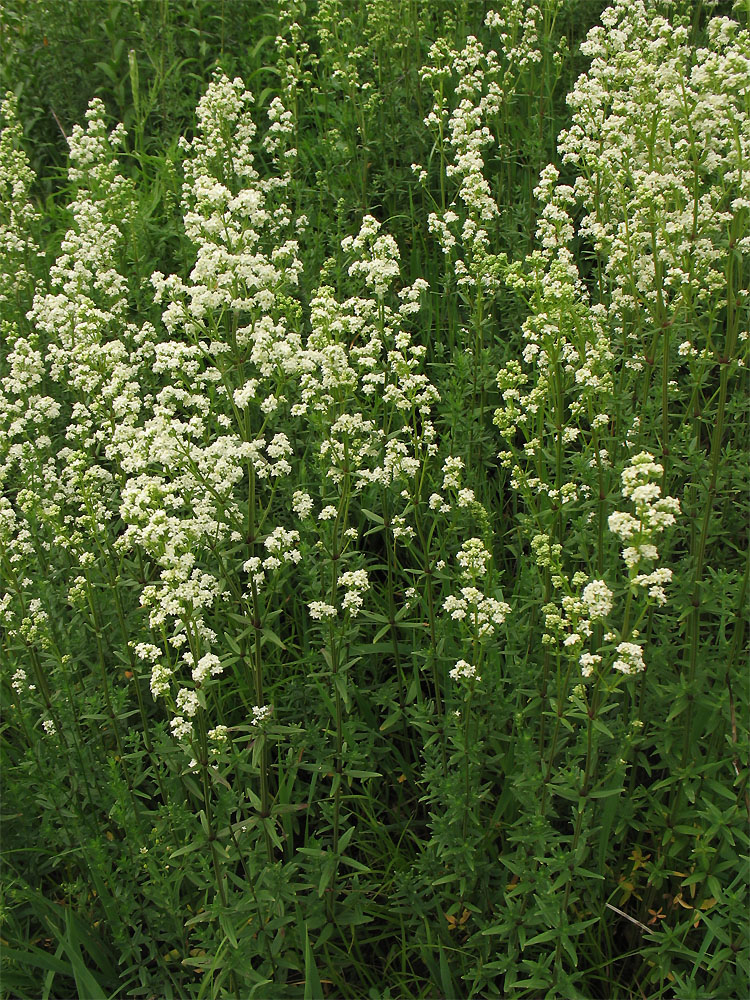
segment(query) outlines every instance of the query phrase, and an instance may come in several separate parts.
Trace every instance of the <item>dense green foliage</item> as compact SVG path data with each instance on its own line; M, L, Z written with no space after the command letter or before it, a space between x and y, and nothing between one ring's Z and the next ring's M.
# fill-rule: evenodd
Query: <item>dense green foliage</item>
M3 997L522 998L732 998L748 993L749 710L746 632L750 491L747 365L750 322L750 39L744 4L496 0L278 0L5 0L0 18L0 386L0 669L3 787L0 988Z

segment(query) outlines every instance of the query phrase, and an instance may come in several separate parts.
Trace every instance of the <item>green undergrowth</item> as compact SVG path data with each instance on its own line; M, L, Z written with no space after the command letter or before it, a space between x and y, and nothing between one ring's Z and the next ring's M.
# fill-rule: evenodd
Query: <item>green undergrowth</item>
M3 998L270 998L734 998L748 993L748 499L748 334L750 330L750 38L744 4L372 0L7 2L0 17L0 468L0 651L2 808L0 986Z

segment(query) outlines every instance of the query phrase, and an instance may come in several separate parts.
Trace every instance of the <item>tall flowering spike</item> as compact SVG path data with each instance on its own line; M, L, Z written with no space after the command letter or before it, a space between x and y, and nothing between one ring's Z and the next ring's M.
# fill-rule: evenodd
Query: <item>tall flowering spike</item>
M57 259L48 272L48 293L39 288L27 317L33 326L36 343L43 348L44 375L70 390L71 407L65 430L65 445L48 458L43 481L52 501L40 504L40 515L55 531L55 544L80 555L93 545L92 536L116 516L119 505L118 488L111 464L113 438L130 425L141 406L137 368L129 358L129 344L137 329L129 323L128 282L122 273L135 205L133 184L121 174L116 152L126 136L121 124L108 133L104 104L95 98L86 113L86 127L75 125L69 138L70 156L69 178L75 194L68 207L73 221L63 240ZM61 406L44 404L48 417L60 414ZM44 441L41 422L37 425L38 441ZM42 400L34 399L34 409Z
M348 273L363 289L357 294L338 302L332 288L323 284L314 295L311 310L312 327L301 378L301 399L292 412L312 412L320 422L322 442L319 452L328 478L338 486L349 472L358 492L373 484L404 489L413 482L424 460L436 453L435 430L431 420L432 406L440 397L424 371L425 347L414 342L410 331L428 285L422 278L396 291L400 270L400 255L395 241L372 216L364 216L358 234L344 238L342 248L350 257ZM402 538L411 533L394 516L394 523Z
M493 638L499 626L503 625L511 610L508 604L484 593L480 588L482 579L488 575L491 555L480 538L469 538L463 545L455 558L459 566L459 579L464 585L459 587L443 601L443 609L453 621L458 621L463 640L471 644L471 648L476 654L478 643L484 643ZM450 673L452 679L467 678L479 679L476 663L472 665L461 659Z
M237 343L255 345L254 358L272 365L277 361L293 368L300 346L297 334L289 330L278 314L278 297L296 286L301 269L291 214L286 198L290 177L288 172L261 179L254 165L253 143L257 128L251 115L252 97L238 77L232 81L222 75L217 75L198 104L196 136L191 140L181 139L180 146L187 155L184 166L183 204L185 231L196 248L196 260L187 285L177 276L166 278L157 271L152 278L159 300L166 297L170 303L162 318L170 332L183 323L196 335L211 313L228 307L238 318ZM284 118L280 107L275 107L276 119Z
M356 258L348 268L350 276L361 275L367 287L372 289L377 297L381 298L388 292L395 280L400 277L400 254L395 240L388 234L379 235L380 224L373 216L365 215L359 233L356 237L346 236L342 242L342 249L347 253L356 253Z
M633 386L647 365L662 353L664 395L679 386L670 379L688 359L742 362L732 356L750 321L742 264L732 261L750 250L747 227L750 216L749 115L745 96L750 67L750 33L735 22L721 17L709 22L707 47L694 48L688 28L675 16L671 21L642 2L617 1L602 14L602 26L592 29L582 49L593 61L568 98L573 110L573 125L560 135L558 148L564 162L576 172L574 185L561 184L559 170L550 164L541 173L536 193L541 205L537 236L540 247L525 264L508 269L508 284L531 293L531 313L523 325L525 365L512 359L497 380L504 400L494 419L509 446L499 457L512 473L512 485L528 496L546 493L553 502L566 502L598 487L597 475L610 464L610 455L600 442L618 409L616 384ZM559 443L536 419L553 387L563 387L570 423L557 432L571 460L584 455L594 475L577 468L574 482L553 486L535 471L540 454ZM601 264L602 281L588 290L579 275L571 246L575 234L594 246ZM675 392L667 406L662 399L664 446L668 447L669 413L691 394ZM673 331L681 327L690 337L675 344ZM723 321L728 296L734 324ZM516 448L519 433L527 440Z
M34 175L22 146L23 130L17 115L17 97L9 91L0 106L0 303L15 301L20 295L28 294L33 280L29 269L32 259L39 253L33 233L39 217L30 200L30 190L34 180Z
M455 185L455 193L450 203L428 216L428 229L435 237L444 255L457 257L453 263L457 286L466 289L481 288L491 293L497 289L497 281L490 269L483 266L490 244L488 228L500 214L497 202L485 174L484 150L495 141L488 123L497 115L505 97L496 50L486 51L476 37L470 35L461 51L453 51L442 38L436 41L430 51L428 64L422 71L422 77L433 89L435 102L424 123L436 134L437 142L446 154L445 179ZM445 80L456 77L456 105L451 111L444 95ZM411 168L421 177L427 175L417 163Z
M708 304L724 294L727 254L750 251L747 220L750 216L750 114L746 98L750 67L750 31L727 18L715 18L708 24L708 47L694 48L687 24L671 21L642 1L619 0L602 13L602 26L593 28L581 49L593 62L567 99L573 110L573 126L561 134L559 148L565 162L576 168L575 193L586 209L579 229L601 255L611 286L612 314L619 324L645 306L658 323L683 307L690 313L698 304L708 315ZM682 356L698 353L705 343L684 342ZM727 229L735 232L727 242Z
M609 529L625 543L622 554L630 574L632 587L648 589L649 596L659 604L667 603L663 585L671 580L672 570L665 568L657 568L645 573L638 572L642 567L650 568L659 555L655 542L657 535L676 523L676 516L680 511L680 501L671 496L661 497L661 486L655 480L661 477L664 468L647 452L642 452L632 457L630 465L622 471L622 495L633 503L636 513L617 511L609 516Z
M76 196L69 206L73 216L73 224L63 240L60 253L49 274L50 293L36 295L30 316L38 328L46 333L53 345L52 374L60 378L86 379L86 372L77 373L74 358L85 356L90 347L110 338L118 340L127 317L128 285L121 271L127 228L135 210L134 185L120 173L116 150L124 141L125 131L119 124L108 135L104 105L99 99L93 99L86 114L87 128L75 125L69 138L70 156L69 179L76 189Z
M156 301L164 303L162 318L169 340L150 344L150 364L157 386L122 458L128 472L120 513L127 527L117 542L123 552L137 547L158 566L159 581L145 586L140 596L153 628L163 630L167 644L180 652L183 666L171 666L171 654L152 659L152 692L174 711L172 730L178 740L191 738L195 718L210 705L205 689L221 671L211 622L219 601L232 600L238 613L260 615L260 602L271 602L277 575L290 571L301 559L298 530L270 522L271 506L288 489L291 509L295 457L287 423L279 430L275 416L288 414L306 358L297 328L300 310L293 299L301 266L287 196L289 179L282 148L290 124L279 101L273 104L267 149L277 170L263 180L255 168L256 126L251 114L253 99L240 80L217 74L198 105L195 137L179 143L185 154L183 204L185 230L195 249L194 264L186 281L179 275L152 274ZM236 558L217 558L223 547L231 546Z

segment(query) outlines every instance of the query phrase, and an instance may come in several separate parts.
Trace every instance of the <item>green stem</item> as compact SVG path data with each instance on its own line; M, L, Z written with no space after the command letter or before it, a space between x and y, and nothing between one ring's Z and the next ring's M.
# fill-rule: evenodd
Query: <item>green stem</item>
M688 703L682 758L682 767L686 764L693 741L692 728L694 699L692 690L697 670L701 617L701 592L705 555L714 503L724 430L730 363L734 355L738 327L735 303L734 274L734 254L730 254L727 269L727 335L720 379L719 399L711 443L709 482L697 552L693 582L692 603L693 609L690 620L690 635L689 684L691 697Z

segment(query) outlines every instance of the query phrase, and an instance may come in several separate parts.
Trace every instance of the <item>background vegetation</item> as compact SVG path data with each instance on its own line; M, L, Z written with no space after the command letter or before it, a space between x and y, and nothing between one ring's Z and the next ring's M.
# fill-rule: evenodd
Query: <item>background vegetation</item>
M750 122L748 10L743 4L373 0L88 0L6 0L0 11L0 249L0 515L3 821L0 989L5 997L736 997L748 992L748 679L747 663Z

